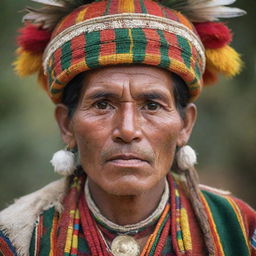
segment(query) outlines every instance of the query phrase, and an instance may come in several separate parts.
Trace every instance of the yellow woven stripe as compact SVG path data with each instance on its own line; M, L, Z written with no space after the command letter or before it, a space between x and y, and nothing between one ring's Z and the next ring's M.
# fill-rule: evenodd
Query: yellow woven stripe
M102 56L99 57L99 61L100 65L108 65L115 64L132 63L133 61L133 55L130 53L126 53L122 54L117 54Z
M192 250L192 246L191 233L190 233L188 217L186 210L183 208L181 208L181 227L182 231L183 239L185 250Z
M76 233L74 233L72 237L72 248L78 249L76 248L78 248L78 234ZM75 213L75 219L79 219L80 217L80 216L78 208Z
M188 69L184 63L173 58L171 58L170 61L170 68L173 71L178 73L179 74L185 74L182 76L186 83L187 82L189 84L194 81L194 80L196 76L194 70L192 68Z
M119 3L118 10L119 8L120 13L134 13L135 10L134 5L134 1L132 0L120 0Z
M213 232L215 237L216 237L220 251L221 254L218 256L225 256L224 251L222 245L220 241L220 238L217 231L215 223L213 220L213 215L212 217L211 211L207 203L207 202L201 192L200 196L201 194L201 200L203 201L204 205L205 206L207 210L207 214L209 215L210 221L213 227Z
M244 223L240 210L236 204L231 198L226 196L225 199L226 197L226 199L231 205L236 214L237 218L242 230L247 247L249 248L249 242L246 234L246 230L244 224Z
M132 54L133 49L134 45L132 34L131 29L128 29L128 32L130 40L130 49L129 53Z
M67 253L69 253L71 249L72 240L73 228L73 221L75 214L75 210L71 210L70 213L70 220L67 230L67 236L65 246L64 252Z
M84 20L84 17L88 9L89 8L84 8L83 10L79 12L78 16L76 17L76 21L74 22L78 23Z
M146 53L143 63L155 65L159 65L161 60L161 56L156 54L152 54Z

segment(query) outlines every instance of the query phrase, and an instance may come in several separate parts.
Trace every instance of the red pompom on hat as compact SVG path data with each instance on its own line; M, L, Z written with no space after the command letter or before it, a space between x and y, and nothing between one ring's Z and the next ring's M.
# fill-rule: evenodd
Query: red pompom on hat
M194 24L197 31L206 49L207 48L212 49L216 49L221 48L228 44L232 41L232 34L230 30L224 23L218 22L204 22L202 23L196 23Z
M19 30L20 35L17 38L17 42L18 44L23 50L35 53L42 53L49 42L51 37L51 33L50 32L35 25L31 24L26 24L24 27Z

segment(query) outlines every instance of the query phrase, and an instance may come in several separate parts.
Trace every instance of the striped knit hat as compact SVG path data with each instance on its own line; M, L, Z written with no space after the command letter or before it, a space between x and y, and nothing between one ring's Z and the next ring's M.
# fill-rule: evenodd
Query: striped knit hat
M160 67L175 73L183 79L189 88L191 102L198 96L204 83L219 72L229 75L236 75L240 69L240 62L239 55L228 45L231 40L231 33L223 23L205 22L193 23L180 12L169 8L157 2L150 0L103 0L85 4L81 4L82 0L75 0L71 5L70 0L32 0L44 4L43 8L36 10L29 8L29 13L25 16L26 26L21 30L21 34L18 38L19 47L18 52L18 58L15 64L17 72L21 75L27 75L39 71L39 79L55 103L61 102L64 87L78 74L85 71L109 65L114 65L138 63ZM225 49L226 57L221 66L218 64L223 55ZM242 14L241 10L235 8L221 7L236 10L236 16ZM209 34L209 29L216 30ZM192 15L192 21L197 19Z

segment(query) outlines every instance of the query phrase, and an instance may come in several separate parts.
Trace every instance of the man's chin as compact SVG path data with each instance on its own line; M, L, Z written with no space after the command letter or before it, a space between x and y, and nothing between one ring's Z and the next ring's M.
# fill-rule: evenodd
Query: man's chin
M152 184L152 180L150 183L150 179L146 178L141 178L135 177L131 175L132 176L127 176L120 178L117 180L108 182L105 187L104 190L109 194L117 196L138 196L143 193L153 188L152 187L156 184Z

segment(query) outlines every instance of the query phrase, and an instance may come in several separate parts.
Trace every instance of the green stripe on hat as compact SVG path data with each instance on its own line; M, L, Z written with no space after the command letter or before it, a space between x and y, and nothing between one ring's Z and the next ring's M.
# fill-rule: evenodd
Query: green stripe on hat
M85 48L85 57L86 63L89 68L96 68L100 66L99 62L100 48L100 31L93 31L95 32L87 33L85 35L85 41L86 39Z
M115 29L116 47L116 53L118 54L129 53L130 51L130 46L131 42L130 40L129 33L128 29Z
M67 42L63 45L61 49L62 53L61 58L61 64L62 70L68 69L70 67L72 55L71 42L69 41Z
M181 51L181 55L184 61L185 64L189 69L191 65L190 59L192 54L190 45L189 45L188 41L184 38L178 35L177 36L178 42L181 49L182 49Z
M147 14L145 13L147 13L147 9L146 8L143 0L140 0L140 4L142 12L143 13Z
M207 191L202 191L203 194L210 208L216 227L219 236L221 241L220 241L223 247L224 253L226 255L238 255L249 256L250 254L241 226L240 226L238 217L232 206L227 199L221 196L211 193Z
M157 30L157 32L160 37L160 46L161 60L159 66L163 67L164 68L168 68L170 65L170 60L168 54L168 43L166 39L165 38L163 31Z
M140 63L144 61L146 48L147 42L143 29L139 28L135 28L130 31L132 32L133 44L134 46L132 50L133 56L133 62L138 63Z

